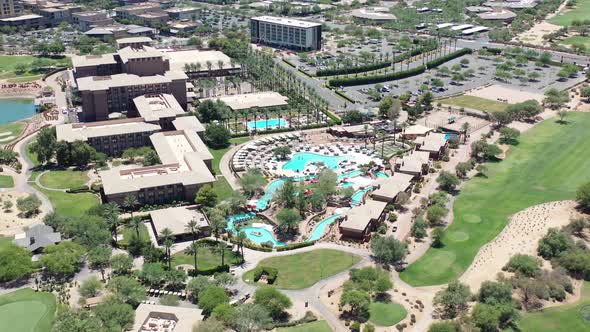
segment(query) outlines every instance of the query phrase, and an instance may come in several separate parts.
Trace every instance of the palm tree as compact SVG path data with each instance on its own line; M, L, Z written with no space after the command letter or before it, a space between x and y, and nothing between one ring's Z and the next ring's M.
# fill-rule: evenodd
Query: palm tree
M170 228L166 227L161 231L160 236L160 237L165 248L166 260L168 264L168 269L172 268L171 267L171 247L173 246L173 242L174 238L172 230Z
M122 204L124 208L130 211L131 215L132 219L133 217L133 210L139 203L136 197L132 195L126 195Z
M200 244L196 242L192 242L190 246L188 247L186 251L188 255L192 255L194 259L194 268L195 274L198 270L197 260L198 258L198 252L201 247L201 245Z
M190 220L185 227L185 231L186 231L193 235L193 237L192 244L193 242L194 244L198 237L198 235L200 232L200 230L198 222L194 219L194 218Z
M214 236L217 242L218 241L219 235L225 228L226 227L226 223L223 217L224 216L219 215L215 213L212 213L209 219L210 219L210 227L211 231L214 235Z
M116 241L118 233L118 228L122 221L119 218L120 210L119 206L115 203L107 203L102 206L103 209L102 214L110 229L114 246L116 247Z
M208 76L211 76L212 75L211 70L212 66L212 62L210 61L206 61L206 66L208 70Z
M238 245L238 252L239 250L242 258L242 262L244 262L245 261L244 256L244 243L247 239L247 237L246 233L242 231L238 231L236 238Z
M367 142L368 132L368 128L369 128L367 124L366 123L363 127L364 129L364 131L365 135L364 133L365 139L364 138L365 143L365 149L367 146Z
M135 229L137 238L139 239L140 235L139 230L141 226L143 223L140 217L132 217L129 221L129 227Z
M385 132L381 131L379 132L378 133L379 137L381 140L382 145L381 148L381 159L384 159L384 145L385 139L387 136Z
M221 254L221 266L225 265L225 251L227 248L226 244L222 242L223 243L219 243L215 249L215 250Z
M462 128L464 139L464 143L466 143L467 133L470 128L470 126L469 122L464 122L466 123L463 123L461 128Z

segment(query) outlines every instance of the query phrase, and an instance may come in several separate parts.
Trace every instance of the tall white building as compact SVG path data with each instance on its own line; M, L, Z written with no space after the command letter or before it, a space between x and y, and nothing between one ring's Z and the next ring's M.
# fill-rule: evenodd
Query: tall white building
M322 46L322 24L279 17L262 16L251 18L250 27L251 25L251 38L252 42L266 44L271 46L282 47L302 51L320 50Z

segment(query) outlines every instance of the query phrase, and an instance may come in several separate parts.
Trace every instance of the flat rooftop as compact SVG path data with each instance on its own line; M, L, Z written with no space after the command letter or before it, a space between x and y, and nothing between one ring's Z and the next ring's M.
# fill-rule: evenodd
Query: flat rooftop
M126 74L126 73L107 76L95 76L85 77L77 79L77 83L79 91L98 91L107 90L111 88L132 86L169 83L174 79L188 78L185 74L180 72L167 71L164 75L142 76L131 74Z
M116 43L119 44L138 43L151 43L153 40L149 37L128 37L126 38L121 38L116 40Z
M155 210L150 212L153 227L156 233L157 238L164 228L168 228L172 231L173 235L178 235L187 233L186 226L189 221L194 220L196 221L199 228L204 228L209 226L208 220L201 210L194 206L190 207L182 206L184 207L177 207Z
M364 19L373 20L395 20L396 16L390 13L368 8L360 8L362 9L357 9L352 11L351 13L353 17Z
M262 22L277 24L295 27L304 28L308 28L312 27L321 26L321 24L317 23L282 17L264 16L259 16L257 17L252 17L251 20L256 20Z
M283 106L288 105L288 98L276 92L257 92L259 93L242 94L223 96L219 97L203 98L202 101L207 100L212 100L214 101L219 100L223 102L233 110L242 110L249 109L253 107L260 107L258 108Z
M7 22L15 22L29 20L36 19L40 19L44 17L39 15L33 14L26 14L28 15L24 15L13 17L0 19L0 21Z
M114 54L110 53L111 54L96 55L92 55L72 56L72 63L74 68L79 67L106 65L117 64Z
M407 190L411 185L411 180L413 179L413 175L406 174L402 173L394 173L392 177L386 178L381 178L377 180L374 184L375 186L379 186L379 188L373 191L372 195L389 199L394 199L399 193Z
M132 46L125 47L117 51L117 53L120 57L123 63L127 63L131 59L159 58L163 57L163 53L153 47L145 45L141 47L130 47Z
M430 133L423 137L418 137L415 142L421 145L418 150L433 152L438 152L441 148L447 144L447 141L444 134L440 133Z
M169 58L171 70L180 71L184 71L185 64L199 63L201 66L200 71L208 71L207 62L210 62L213 70L219 69L219 61L223 62L223 69L227 69L240 68L240 65L236 63L232 64L231 58L222 52L214 50L189 50L185 51L172 51L163 53Z
M144 118L132 118L128 119L124 119L105 121L101 121L86 123L77 123L63 124L56 126L56 130L57 140L63 140L67 142L73 142L77 140L87 141L90 138L111 136L145 132L156 132L161 129L159 125L152 124L144 122Z
M517 15L513 12L507 9L503 9L501 10L485 12L477 14L478 17L485 20L506 20L515 18Z
M140 116L147 122L152 122L157 121L162 118L174 118L185 113L184 110L178 102L175 97L169 94L146 94L133 99L134 104Z
M370 222L379 218L388 203L371 199L367 199L365 203L361 205L354 207L345 214L347 219L341 222L340 227L357 232L361 232L365 230Z
M110 170L98 172L103 182L104 192L108 195L135 192L143 189L177 184L181 184L185 186L205 184L214 182L215 178L204 161L211 161L213 157L196 132L188 130L180 130L176 131L160 132L151 135L150 139L161 161L161 165L134 168L122 170Z

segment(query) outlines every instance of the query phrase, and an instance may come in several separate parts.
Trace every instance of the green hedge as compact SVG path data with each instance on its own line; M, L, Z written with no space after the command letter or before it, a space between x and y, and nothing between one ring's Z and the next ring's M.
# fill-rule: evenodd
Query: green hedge
M81 185L83 186L79 186L67 189L66 192L69 193L79 193L88 192L92 192L92 190L86 185Z
M296 243L278 247L276 247L277 252L278 251L286 251L304 247L311 246L315 244L315 241L306 241L304 242Z
M331 79L329 83L332 87L362 85L378 83L403 79L409 77L415 76L425 72L426 68L434 68L446 62L472 52L472 49L464 48L434 60L427 63L426 66L422 65L416 67L405 71L394 72L389 74L370 76L352 77Z
M253 278L255 282L259 282L258 281L264 273L265 274L267 275L267 280L268 284L273 284L278 276L278 269L272 267L258 266L260 267L256 267L253 273Z
M195 276L201 275L208 276L213 275L217 273L229 272L230 271L230 267L226 264L227 265L221 265L214 268L208 269L200 269L195 272L194 270L190 270L189 275L194 277Z
M355 102L356 104L355 100L352 99L348 96L342 92L336 89L332 90L338 95L348 101L354 104Z
M468 54L472 53L472 50L468 48L464 48L448 54L444 56L438 58L426 63L426 68L430 69L435 68L441 65L442 64L454 59L462 56Z
M342 78L337 78L329 80L329 84L334 87L347 86L351 86L378 83L397 80L402 79L420 74L425 72L426 67L421 65L419 66L405 71L401 71L390 73L385 75L365 76Z
M332 69L318 70L315 75L319 77L325 76L329 76L351 74L359 73L376 70L384 68L390 67L393 61L385 61L373 64L352 67L340 68L336 69ZM396 63L403 61L413 56L419 55L419 54L433 50L435 47L424 48L414 49L414 50L400 54L398 57L395 57Z

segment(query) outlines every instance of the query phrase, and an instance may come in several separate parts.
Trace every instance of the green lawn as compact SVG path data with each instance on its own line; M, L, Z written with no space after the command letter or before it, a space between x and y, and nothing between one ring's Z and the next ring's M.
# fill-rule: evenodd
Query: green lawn
M588 19L590 16L590 0L577 0L575 9L566 9L549 20L549 22L558 25L565 26L569 26L575 20L583 21Z
M570 112L568 116L566 125L558 124L553 118L536 126L521 136L519 145L512 147L504 161L489 165L488 178L480 177L471 179L464 187L454 203L454 221L445 232L443 238L444 248L430 248L426 254L400 274L403 280L414 286L436 285L446 283L459 277L469 266L480 247L495 238L508 223L508 216L531 206L551 201L571 199L575 198L575 192L580 185L590 180L590 150L587 143L590 139L590 114Z
M39 75L39 73L30 72L31 68L30 66L35 60L40 59L46 63L46 65L53 66L63 67L64 66L71 66L71 59L67 57L59 59L48 58L44 58L32 56L17 56L5 55L0 57L0 78L4 79L8 79L16 77L25 76L32 76ZM16 75L15 71L17 64L23 64L27 66L27 71L20 75Z
M15 140L14 139L6 140L1 140L10 136L18 137L21 134L25 127L25 123L23 122L10 122L12 123L4 124L0 125L0 134L11 133L4 135L0 136L0 145L5 145L10 143Z
M521 318L518 322L518 326L522 332L562 332L585 331L590 331L590 282L585 282L583 288L581 299L576 304L563 305L542 310L538 312L530 313L523 313ZM582 314L586 316L586 320L582 319Z
M212 184L213 186L213 190L216 194L219 201L221 201L227 198L232 194L233 190L229 183L228 182L223 176L219 176L218 178L217 176L217 181Z
M85 185L89 179L86 172L70 170L56 170L43 174L39 179L40 183L44 186L49 188L60 189L66 189L79 187Z
M505 110L510 104L487 99L474 96L464 95L438 100L442 103L460 107L470 108L483 111L494 112L501 112Z
M292 327L278 328L276 332L331 332L333 331L327 322L323 320L321 320Z
M36 167L40 165L40 163L37 157L37 154L31 151L30 149L31 143L27 144L25 148L25 152L26 156L30 159L33 164L33 167Z
M72 194L59 191L54 191L44 190L35 185L34 186L40 191L44 193L49 199L56 213L64 216L75 217L83 216L89 208L100 203L98 198L95 194L89 193L84 193Z
M570 45L577 44L581 44L585 46L586 48L586 53L590 53L590 36L572 36L574 37L569 37L561 41L560 43Z
M402 320L407 316L407 312L403 306L397 303L393 302L374 302L370 304L369 309L370 316L369 320L373 323L378 326L392 326L398 323Z
M26 288L0 296L0 325L8 329L5 331L18 332L45 332L50 331L53 323L56 307L55 297L49 293L36 292L29 288Z
M226 148L220 149L209 149L214 158L212 162L212 167L216 175L217 174L221 174L219 165L222 157L231 147L231 146ZM238 138L234 138L230 139L230 143L235 144L241 144L246 142L251 139L248 137L240 137Z
M277 279L274 284L277 288L286 289L303 289L311 286L321 280L343 271L349 268L360 261L360 257L341 251L330 249L320 249L316 250L285 256L272 257L263 260L257 265L277 268L279 272ZM253 269L244 274L243 279L247 282L253 283Z
M119 243L123 246L129 245L128 244L128 240L132 238L131 237L136 235L137 234L135 228L131 227L125 226L121 232L122 236L123 234L123 238ZM139 228L139 236L142 241L147 242L151 241L149 236L148 229L145 225L146 224L142 224Z
M213 269L221 264L221 253L214 251L212 247L203 247L199 249L197 260L197 266L199 270ZM192 266L194 263L194 258L192 255L188 255L183 252L173 254L172 259L172 265L175 266L183 264L188 264ZM231 251L230 246L225 252L225 264L234 265L239 264L241 261L240 255L235 252Z
M14 181L12 176L6 175L0 175L0 188L10 188L14 187Z

